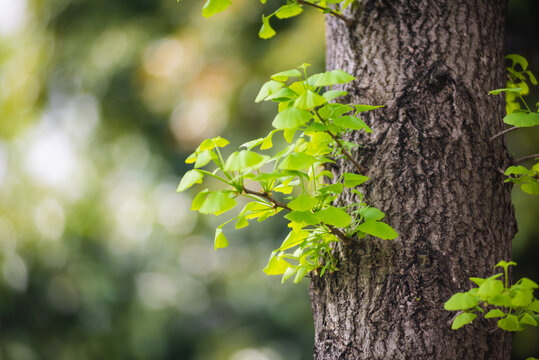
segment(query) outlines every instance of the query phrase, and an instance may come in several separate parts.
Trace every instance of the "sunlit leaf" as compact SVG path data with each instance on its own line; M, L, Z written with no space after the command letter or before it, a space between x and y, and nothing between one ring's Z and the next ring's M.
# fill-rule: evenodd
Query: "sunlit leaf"
M508 331L519 331L520 329L518 318L514 315L510 314L505 318L501 319L498 322L498 326L502 329Z
M481 299L485 300L490 298L491 297L501 294L504 288L504 286L502 282L498 280L487 279L486 281L481 284L478 291L478 295Z
M454 320L452 324L452 329L455 330L473 321L477 316L476 314L470 313L466 313L466 312L457 316Z
M295 274L298 268L299 267L288 267L282 277L281 283L284 284L284 282L285 282Z
M307 195L302 194L287 204L288 207L295 211L309 211L313 209L315 205L319 202L317 200Z
M308 90L302 94L295 100L294 105L296 107L303 110L310 110L314 108L322 105L327 102L326 98L310 90Z
M196 170L188 170L182 178L180 182L176 191L181 192L185 190L193 185L197 183L202 183L202 180L204 176L204 174Z
M202 15L205 17L209 17L214 15L215 14L223 11L231 5L231 0L207 0L203 8L202 9Z
M268 275L279 275L284 273L288 267L292 266L292 265L283 259L276 256L275 257L275 253L272 253L272 255L267 265L264 269L264 272Z
M307 169L313 165L318 162L317 158L300 152L293 152L283 159L278 168L280 169L301 170Z
M317 219L321 222L338 227L347 227L352 221L351 216L345 211L341 209L331 206L315 213Z
M449 311L464 310L474 307L478 305L478 300L473 296L466 292L464 293L460 292L455 294L444 304L444 308Z
M262 101L272 94L274 94L280 90L284 85L282 82L279 82L274 80L270 80L263 84L255 100L257 103Z
M532 195L539 195L539 182L538 184L535 180L534 182L526 183L525 183L521 185L521 189L526 193Z
M293 247L298 245L304 241L309 235L309 232L302 230L292 230L285 239L282 244L279 250L286 250Z
M338 126L348 129L357 130L363 130L367 133L372 133L372 131L368 125L359 118L354 116L345 115L340 117L333 120L333 123Z
M504 312L499 309L491 309L485 316L485 318L490 318L505 317L506 315Z
M301 77L301 73L299 70L295 69L290 69L292 70L288 70L277 73L272 75L271 77L273 80L282 81L287 81L289 77Z
M376 221L367 221L359 225L356 229L363 232L374 236L383 239L394 239L399 236L397 232L388 225L382 222Z
M299 15L303 10L302 7L296 4L292 4L288 5L285 5L280 7L275 13L275 14L279 19L283 19L288 18Z
M326 72L320 74L313 85L317 87L334 85L339 84L347 83L356 79L353 76L341 70L334 70Z
M312 114L309 112L295 107L291 107L282 111L278 113L273 122L272 125L277 129L297 128L301 126L306 124L312 118Z
M357 114L358 113L369 111L380 108L382 108L385 106L383 105L353 105L356 110Z
M341 183L335 183L337 184L332 184L318 189L319 192L323 194L332 193L336 194L340 194L342 193L344 189L344 185Z
M531 316L527 313L525 313L520 320L520 323L532 326L538 326L538 322Z
M194 167L197 168L203 167L207 165L208 163L214 159L214 154L212 150L207 150L197 154L197 155Z
M320 221L315 214L312 213L308 211L293 211L284 216L286 217L285 218L291 221L308 225L314 225L319 223Z
M262 16L262 20L263 24L259 32L259 37L263 39L267 39L273 37L276 33L274 29L270 26L269 19L270 19L272 15L268 16Z
M533 112L529 113L525 112L514 112L509 114L503 118L504 123L518 127L531 127L539 125L539 113Z
M208 189L203 189L205 190L200 191L195 197L192 202L191 210L194 211L198 211L203 204L206 198L210 192Z
M364 207L359 210L360 215L362 215L365 221L378 220L379 220L386 216L383 212L378 209L374 207Z
M350 188L352 188L362 184L370 179L369 177L357 174L349 173L344 173L343 178L344 176L344 186Z
M514 307L526 307L532 303L533 299L533 294L531 290L518 290L514 296L511 301L511 305Z
M216 228L214 243L214 249L216 250L220 248L224 248L228 246L229 244L226 238L223 233L221 228Z
M198 211L203 214L212 214L219 215L233 208L236 204L236 200L230 197L232 195L228 192L217 191L219 192L212 192L208 193Z
M269 156L264 156L249 150L240 150L242 151L232 153L227 159L224 167L225 171L236 171L245 172L259 167L269 160Z
M348 93L347 91L339 90L331 90L323 93L322 96L328 101L330 101L338 97L347 95Z
M199 146L196 151L201 152L206 150L210 150L216 147L224 147L229 144L229 141L219 136L209 139L205 139Z

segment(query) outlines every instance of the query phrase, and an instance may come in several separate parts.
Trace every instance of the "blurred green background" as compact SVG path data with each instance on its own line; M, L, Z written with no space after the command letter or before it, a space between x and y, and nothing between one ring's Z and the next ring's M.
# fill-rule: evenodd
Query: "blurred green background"
M299 285L280 285L280 278L269 278L261 271L272 249L278 246L283 229L280 220L234 232L229 249L213 251L213 231L222 219L190 212L190 195L174 193L180 177L188 168L183 161L202 139L219 134L237 145L266 133L273 117L273 104L254 104L255 94L268 75L310 61L315 71L324 69L324 30L322 14L310 11L292 21L274 22L279 35L267 42L257 38L261 14L273 10L280 2L270 1L265 8L254 0L235 0L229 11L206 20L200 15L201 1L145 0L0 0L0 359L28 360L41 359L125 359L296 360L312 358L313 328L306 279ZM515 190L513 195L520 231L514 242L514 256L519 265L516 276L525 274L538 282L539 212L537 199ZM528 57L535 72L539 73L537 1L511 0L507 49ZM509 136L510 149L518 157L539 151L537 131L516 131ZM515 340L515 359L539 354L538 331L518 334Z

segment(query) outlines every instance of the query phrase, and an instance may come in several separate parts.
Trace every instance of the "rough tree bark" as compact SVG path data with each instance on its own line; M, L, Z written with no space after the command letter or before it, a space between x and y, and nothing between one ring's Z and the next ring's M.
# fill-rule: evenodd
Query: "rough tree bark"
M365 147L354 153L372 180L364 189L367 201L386 212L388 222L401 234L397 240L387 241L369 238L341 244L340 271L311 279L311 293L316 332L314 351L314 359L506 359L510 357L511 335L495 328L495 322L480 320L457 331L451 330L449 322L454 314L443 310L443 304L452 293L470 288L468 277L491 274L497 261L510 258L511 241L516 230L508 187L498 170L508 165L509 159L502 137L489 143L490 136L502 129L503 96L487 96L489 90L504 87L504 28L506 0L357 0L347 14L357 23L352 27L333 17L327 17L327 68L346 70L358 78L348 89L351 103L385 104L386 108L365 116L374 131L368 136L352 135L352 140ZM350 164L341 163L340 171L354 171ZM349 193L340 200L344 203L354 200Z

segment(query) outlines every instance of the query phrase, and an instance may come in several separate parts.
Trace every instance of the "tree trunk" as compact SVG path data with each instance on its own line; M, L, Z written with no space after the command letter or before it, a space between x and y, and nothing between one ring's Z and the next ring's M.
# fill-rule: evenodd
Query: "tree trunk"
M503 137L490 142L489 137L502 130L504 110L503 96L488 96L488 90L505 87L504 60L504 28L506 0L356 0L346 14L356 22L351 28L335 17L327 17L327 69L342 69L356 76L357 80L349 87L349 102L359 104L386 104L385 108L364 115L374 132L366 136L355 133L348 139L363 146L355 155L372 180L363 189L366 201L387 213L386 221L400 233L399 239L386 241L369 237L349 243L341 243L339 272L311 279L311 294L316 333L314 351L314 359L509 359L512 336L496 327L496 321L479 319L457 331L451 330L450 321L455 314L443 310L443 303L455 292L471 288L470 276L485 276L493 273L493 266L500 260L510 258L512 238L516 230L510 198L510 189L499 170L508 166L509 160ZM341 203L356 202L349 192L340 199ZM340 163L339 170L353 172L351 164Z

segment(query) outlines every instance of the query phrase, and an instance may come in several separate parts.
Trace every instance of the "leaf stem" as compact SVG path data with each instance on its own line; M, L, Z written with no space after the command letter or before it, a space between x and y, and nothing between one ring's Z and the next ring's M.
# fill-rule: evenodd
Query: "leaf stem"
M519 92L519 97L522 102L525 106L530 113L531 111L531 110L528 105L525 101L520 93Z
M325 131L327 132L337 144L341 151L348 159L348 160L352 162L360 174L365 172L364 171L364 170L359 163L345 148L342 144L338 137L334 134L333 134L329 129ZM314 111L317 116L324 125L326 125L326 121L322 118L316 109L314 109Z
M296 0L298 4L311 6L318 9L328 13L342 20L349 26L353 26L354 22L350 19L341 14L340 14L329 8L325 7L303 0Z
M491 141L500 136L515 130L519 128L520 127L513 127L506 129L496 134L489 139L489 141Z

